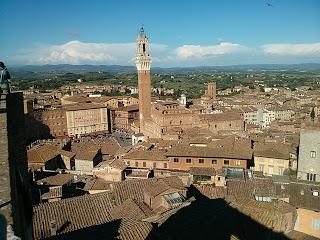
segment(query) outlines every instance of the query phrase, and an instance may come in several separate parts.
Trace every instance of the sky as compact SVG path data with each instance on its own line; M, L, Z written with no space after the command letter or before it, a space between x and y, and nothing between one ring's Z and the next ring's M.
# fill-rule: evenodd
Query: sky
M320 63L320 0L179 0L119 0L115 1L109 0L11 0L2 2L0 9L0 19L2 24L0 38L0 61L4 61L8 65L77 64L105 64L134 65L136 42L136 36L139 28L143 25L148 35L153 66L166 67L209 66L218 66L244 64L263 64L272 63L281 64L304 63L311 62Z

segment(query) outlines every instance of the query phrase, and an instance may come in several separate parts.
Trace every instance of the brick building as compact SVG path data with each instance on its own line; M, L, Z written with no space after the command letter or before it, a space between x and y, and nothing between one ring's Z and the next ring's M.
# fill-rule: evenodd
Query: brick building
M111 111L112 124L112 128L115 129L128 133L134 133L134 130L132 126L135 123L139 121L139 107L136 103L135 105L131 105L126 107L122 107L115 109Z
M252 159L252 151L245 149L234 149L230 151L232 149L214 148L200 147L192 146L188 146L178 145L180 146L175 146L168 150L166 154L168 161L168 168L172 170L182 170L189 171L191 167L213 168L216 170L226 167L228 168L231 167L238 168L247 169Z
M94 103L85 103L83 104L71 104L65 106L67 125L68 136L71 137L89 134L92 133L108 133L110 129L109 128L109 119L108 115L109 115L107 107L102 104Z
M39 130L39 124L43 124L48 127L51 136L56 137L63 137L68 136L67 125L66 114L66 110L64 109L56 109L52 110L42 110L34 111L28 114L29 116L25 119L30 119L30 117L34 119L37 122L32 124L30 120L28 124L31 129L32 132L36 132L41 129L41 126Z

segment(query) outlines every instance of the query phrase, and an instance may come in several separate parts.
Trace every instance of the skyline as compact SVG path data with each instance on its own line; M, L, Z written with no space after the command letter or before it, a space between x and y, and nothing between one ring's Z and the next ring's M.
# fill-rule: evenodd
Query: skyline
M78 64L134 65L137 32L143 23L149 37L152 66L158 67L218 66L244 64L288 64L310 62L320 63L320 14L320 1L290 1L286 0L260 1L250 1L242 2L229 0L221 2L197 1L182 5L176 2L163 1L159 4L143 1L138 5L128 1L110 1L106 3L102 1L96 1L90 6L85 1L69 2L58 1L40 3L36 1L17 1L5 2L0 13L6 22L0 48L0 59L9 65Z

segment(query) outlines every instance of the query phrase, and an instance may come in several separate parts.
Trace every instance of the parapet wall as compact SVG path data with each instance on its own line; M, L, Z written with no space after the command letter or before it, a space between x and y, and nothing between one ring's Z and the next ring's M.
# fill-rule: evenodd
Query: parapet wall
M23 105L23 97L22 93L12 93L8 95L1 95L0 120L0 148L1 152L0 157L0 215L2 215L6 218L7 224L12 224L15 235L20 237L22 239L32 239L32 207L30 199L30 193L28 171L27 158L25 140L24 110Z

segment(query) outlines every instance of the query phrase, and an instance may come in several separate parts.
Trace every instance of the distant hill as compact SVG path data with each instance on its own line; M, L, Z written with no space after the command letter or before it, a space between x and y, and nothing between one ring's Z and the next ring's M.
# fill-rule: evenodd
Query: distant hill
M188 67L181 67L165 68L155 67L151 70L156 73L189 73L187 72L201 73L219 71L247 71L254 70L252 71L261 70L290 70L303 71L320 70L320 63L305 63L301 64L258 64L242 65L220 66L210 66ZM32 72L43 73L47 72L64 73L69 72L73 73L92 72L96 72L100 71L105 72L136 72L136 66L106 65L80 65L60 64L58 65L31 65L11 67L10 71L11 70L17 72L24 72L28 73Z

